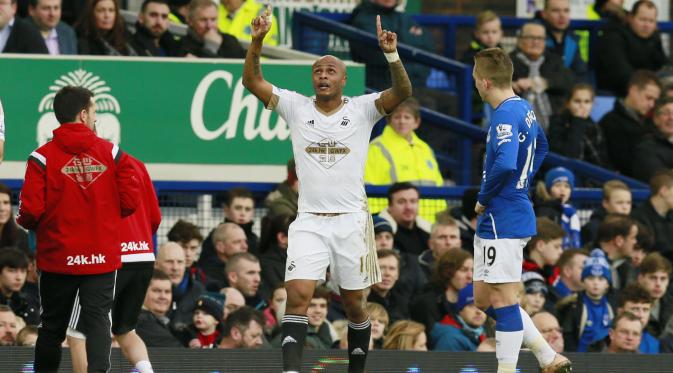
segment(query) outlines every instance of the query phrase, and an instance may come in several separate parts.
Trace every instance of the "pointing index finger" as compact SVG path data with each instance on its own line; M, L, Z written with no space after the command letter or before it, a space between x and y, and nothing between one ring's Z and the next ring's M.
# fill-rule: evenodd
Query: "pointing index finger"
M377 35L380 36L382 33L382 29L380 15L377 15L376 20Z

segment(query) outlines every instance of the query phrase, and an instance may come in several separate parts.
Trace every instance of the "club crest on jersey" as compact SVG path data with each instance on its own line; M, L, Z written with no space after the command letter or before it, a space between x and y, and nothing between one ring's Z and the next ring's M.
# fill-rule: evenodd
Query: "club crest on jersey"
M64 174L76 183L83 189L87 189L92 184L107 170L107 166L106 166L91 156L85 153L75 156L61 168L61 172Z
M317 142L311 144L304 149L312 158L320 163L324 167L328 169L348 155L350 153L350 149L342 143L336 140L329 138L325 138Z
M347 117L343 117L343 119L340 125L342 127L346 127L350 122L350 121Z

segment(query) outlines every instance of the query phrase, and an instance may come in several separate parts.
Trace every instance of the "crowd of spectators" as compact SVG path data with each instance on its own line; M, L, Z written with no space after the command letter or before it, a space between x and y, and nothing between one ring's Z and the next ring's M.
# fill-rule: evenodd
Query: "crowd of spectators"
M673 352L673 290L669 285L673 255L673 99L656 72L672 62L665 55L655 21L657 9L650 0L637 1L628 13L613 5L619 1L597 1L596 14L608 20L595 46L593 65L583 60L580 43L570 28L569 0L546 0L544 10L519 30L513 52L515 91L533 104L539 122L547 132L552 150L650 183L650 198L633 208L630 187L617 180L603 184L603 202L583 225L571 200L576 178L567 168L547 169L536 193L537 234L526 246L520 302L555 351L641 352L645 353ZM371 184L390 184L385 209L372 218L383 282L372 287L367 299L372 325L372 348L416 350L494 351L494 324L474 304L472 282L475 190L466 190L461 205L439 212L430 223L419 215L420 185L444 185L437 161L429 146L414 133L420 126L419 103L410 99L390 115L382 136L372 142L365 176ZM284 312L286 294L283 288L288 232L297 210L298 182L293 162L288 163L288 177L263 202L269 214L262 219L261 236L254 234L255 197L246 188L232 188L223 203L223 221L204 238L197 225L184 219L175 223L157 252L155 268L136 331L149 347L222 348L261 348L279 345L279 324ZM87 0L72 26L61 20L61 0L30 0L26 19L16 16L17 0L0 0L0 52L28 53L241 58L245 52L237 39L247 38L243 29L262 7L253 0L223 0L219 6L210 0L175 1L145 0L132 32L121 18L117 0ZM39 314L34 257L26 234L12 219L11 191L0 184L0 345L34 345ZM327 279L314 293L308 310L309 330L306 344L311 348L345 348L345 318L337 288ZM380 11L384 28L398 32L401 41L431 51L430 34L388 0L364 0L353 14L352 25L371 31L373 14ZM490 11L478 15L474 38L462 60L467 63L481 48L502 47L503 30L496 14ZM367 86L386 86L387 64L379 52L370 55L371 48L352 48L353 58L367 63ZM421 104L440 107L441 94L425 91L430 70L418 64L407 65ZM596 124L590 115L596 91L617 96L613 109ZM187 25L187 34L180 38L168 32L169 21ZM268 44L277 44L277 32L269 33Z

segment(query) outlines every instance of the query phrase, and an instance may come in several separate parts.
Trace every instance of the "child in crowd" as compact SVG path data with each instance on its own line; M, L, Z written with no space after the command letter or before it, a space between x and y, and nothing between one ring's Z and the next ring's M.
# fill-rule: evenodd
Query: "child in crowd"
M581 227L579 217L575 208L569 203L575 183L575 178L573 173L569 170L563 167L557 167L548 171L545 176L545 184L539 183L536 189L537 197L542 201L536 204L536 215L539 217L545 216L560 224L565 232L562 245L563 249L574 248L581 248L581 239L580 235Z
M266 320L265 333L273 338L279 330L280 325L278 321L281 320L284 314L287 297L287 293L283 282L279 282L276 286L269 301L269 305L263 312Z
M541 217L536 219L537 234L530 239L526 246L524 253L523 272L536 272L543 276L549 284L553 283L558 273L556 266L559 259L563 252L562 245L563 238L565 237L565 232L561 226L546 217Z
M401 320L392 324L387 336L385 338L383 346L383 349L394 350L427 351L427 339L424 325L414 321L408 320Z
M548 289L543 276L536 272L524 272L522 275L522 279L524 294L520 299L521 307L531 316L538 312L542 311L545 305L546 300L546 296L548 293Z
M550 118L549 141L550 150L573 159L579 159L603 167L609 167L606 148L601 130L590 116L593 106L595 94L592 86L585 83L579 83L573 86L563 111Z
M374 349L381 349L383 345L383 341L385 337L385 333L389 323L389 317L388 313L384 307L378 303L368 302L366 307L370 317L371 325L371 337Z
M591 243L596 239L599 225L605 218L609 214L617 214L630 215L632 208L632 194L630 188L623 182L619 180L611 180L604 183L602 188L603 196L601 207L594 210L588 222L582 227L581 234L582 242Z
M585 263L582 273L582 279L585 290L575 295L569 296L558 304L560 319L562 326L566 351L589 352L598 352L604 349L606 339L614 313L608 301L607 293L612 276L609 265L604 253L601 249L594 249Z
M25 346L34 347L36 343L38 334L38 330L36 326L32 325L27 325L20 330L17 334L16 338L16 342L17 346Z
M459 296L456 308L458 312L456 319L459 325L437 325L431 332L430 340L432 340L433 350L440 351L476 351L478 346L487 337L484 329L484 325L486 321L486 314L474 305L474 299L473 284L469 284L459 292Z
M223 304L213 297L208 295L203 295L197 300L193 315L193 323L188 328L186 332L187 337L183 338L183 344L187 339L187 346L191 348L213 348L218 345L222 337L221 328L224 311Z
M468 49L463 55L461 62L471 65L474 64L474 56L481 50L489 48L500 47L500 43L503 36L503 32L500 19L496 13L487 9L486 11L480 12L476 17L476 22L475 29L473 33L473 38Z

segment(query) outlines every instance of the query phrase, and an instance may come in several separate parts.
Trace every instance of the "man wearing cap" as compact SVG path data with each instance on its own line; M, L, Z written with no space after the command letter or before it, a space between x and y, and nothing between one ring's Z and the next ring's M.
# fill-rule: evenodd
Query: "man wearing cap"
M607 299L607 294L611 277L610 267L603 251L595 248L585 263L582 273L582 279L585 290L560 302L558 306L561 324L563 329L565 347L567 351L588 352L600 352L604 347L611 321L614 317L614 312Z
M430 339L435 351L475 351L481 342L486 339L486 334L483 326L486 321L486 314L474 305L473 285L470 284L460 290L456 306L458 313L456 318L457 325L445 325L437 324L432 330L430 334Z
M524 297L521 302L522 306L530 316L541 311L545 308L546 302L546 296L548 293L548 289L543 276L536 272L524 272L522 275L522 280L524 288Z

